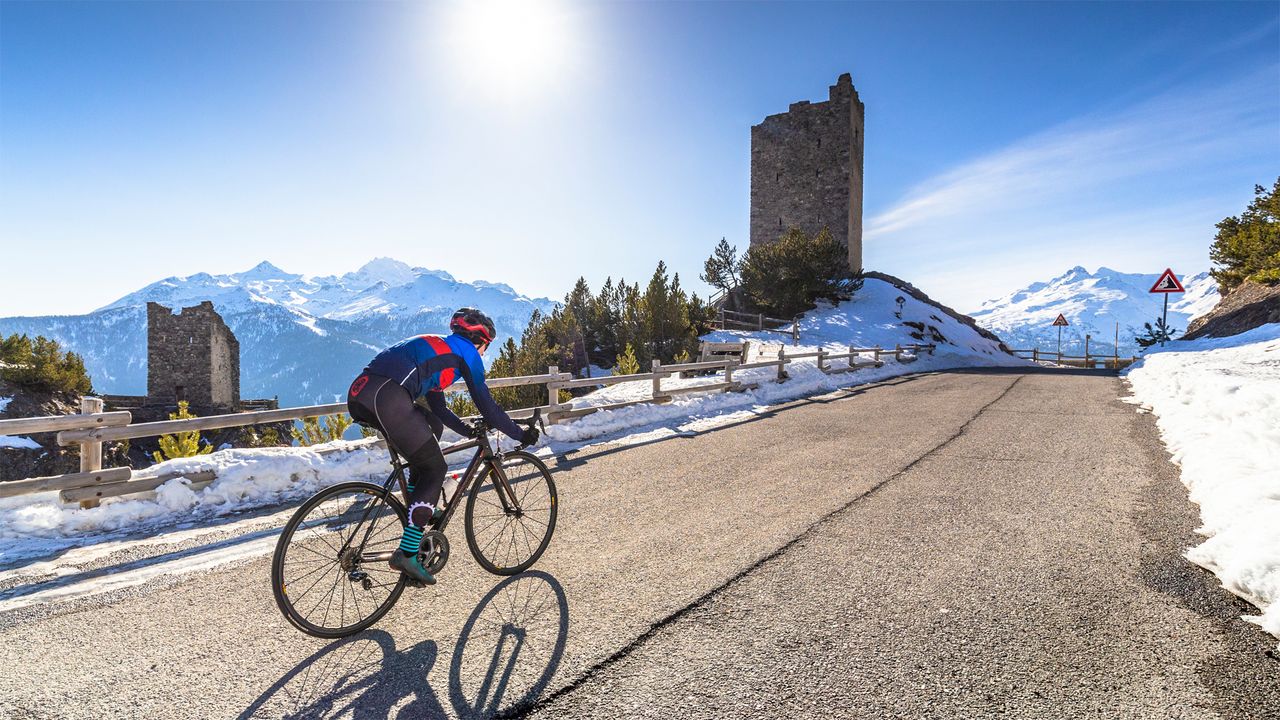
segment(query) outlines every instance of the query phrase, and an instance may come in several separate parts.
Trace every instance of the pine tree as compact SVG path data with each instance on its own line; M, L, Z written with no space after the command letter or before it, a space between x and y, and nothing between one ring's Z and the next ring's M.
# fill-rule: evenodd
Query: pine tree
M849 269L846 249L825 228L812 238L798 228L791 228L777 241L752 247L745 254L742 265L742 285L746 294L754 304L766 313L782 317L789 317L812 308L817 299L837 300L848 297L861 287L861 279Z
M704 271L699 278L710 285L727 293L740 284L739 278L741 267L741 261L738 257L736 247L730 246L726 239L722 237L712 254L704 263Z
M214 448L206 442L202 448L200 441L200 431L193 430L188 432L181 432L170 435L164 435L159 438L160 450L152 454L154 461L158 463L172 459L190 457L211 453ZM189 411L189 402L179 400L177 413L169 413L169 420L183 420L198 417Z
M631 345L627 344L623 352L617 356L614 371L614 375L627 375L638 374L640 371L640 367L637 361L635 353Z
M1213 269L1210 274L1218 281L1220 290L1224 295L1247 279L1265 283L1280 283L1280 178L1269 193L1262 185L1255 185L1255 198L1239 217L1228 217L1217 224L1218 231L1210 252L1211 260L1220 267Z
M479 415L479 410L467 393L459 392L446 393L446 404L453 413L461 418Z
M304 418L302 422L302 428L295 427L291 428L290 433L293 439L301 446L310 446L330 442L341 439L352 422L349 416L343 413L338 414Z
M617 327L620 319L614 307L613 301L615 290L611 276L605 282L593 303L593 316L592 321L597 337L597 344L596 351L604 358L615 357L619 353L618 331Z
M36 389L85 395L92 392L92 386L80 355L70 352L63 352L57 341L41 336L32 339L25 335L13 334L0 343L0 377L14 383Z
M1173 339L1173 335L1179 331L1175 328L1171 328L1167 326L1163 318L1156 318L1154 328L1152 323L1144 323L1145 332L1143 336L1135 337L1135 341L1141 348L1146 349L1156 345L1165 343Z

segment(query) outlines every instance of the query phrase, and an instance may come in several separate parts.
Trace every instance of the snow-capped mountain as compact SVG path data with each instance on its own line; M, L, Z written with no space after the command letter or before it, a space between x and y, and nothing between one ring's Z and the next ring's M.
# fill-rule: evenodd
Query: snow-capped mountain
M1063 353L1082 354L1086 334L1091 335L1089 351L1093 354L1111 353L1115 345L1116 327L1119 323L1119 352L1122 356L1137 354L1136 336L1143 334L1143 323L1154 322L1162 313L1163 297L1149 292L1160 274L1124 273L1104 267L1092 273L1078 266L1047 282L1037 282L1004 297L984 302L978 310L968 313L975 321L999 335L1011 348L1053 350L1057 347L1058 327L1051 326L1059 312L1071 323L1061 331ZM1180 279L1187 292L1169 297L1168 323L1180 333L1185 331L1189 320L1210 311L1219 299L1216 282L1205 272Z
M415 333L446 332L451 312L462 306L480 307L494 319L500 342L523 331L534 309L548 311L556 304L549 299L523 297L507 285L487 282L461 283L446 272L413 267L392 259L380 258L341 276L311 277L290 273L264 262L243 273L221 275L199 274L155 282L87 315L0 318L0 334L21 333L53 337L69 350L82 354L97 391L112 394L146 394L146 303L153 300L176 310L210 300L240 341L242 398L279 397L282 406L330 402L343 393L351 379L378 349Z

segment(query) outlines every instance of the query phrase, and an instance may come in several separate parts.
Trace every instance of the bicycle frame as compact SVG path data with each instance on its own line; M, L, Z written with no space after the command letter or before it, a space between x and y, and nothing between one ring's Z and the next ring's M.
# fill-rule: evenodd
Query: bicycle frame
M485 433L480 437L454 444L441 451L446 456L473 448L477 448L451 498L442 498L444 513L433 530L443 532L447 526L459 504L457 500L465 496L473 483L477 481L486 465L494 475L494 485L505 512L512 512L520 509L501 462L502 454L494 452ZM395 450L389 446L392 457L393 470L383 485L382 502L391 493L393 484L398 483L407 503L408 498L407 483L404 472L408 465ZM360 553L360 562L384 562L390 559L394 550L375 553ZM375 503L370 503L356 527L363 527ZM367 527L359 545L362 550L374 528L372 524ZM356 534L354 531L338 551L340 555L348 549Z

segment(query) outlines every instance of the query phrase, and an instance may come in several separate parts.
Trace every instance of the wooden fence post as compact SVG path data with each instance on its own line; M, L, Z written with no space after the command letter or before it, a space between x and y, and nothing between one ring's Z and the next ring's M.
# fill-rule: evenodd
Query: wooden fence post
M786 362L785 349L785 345L780 346L778 354L778 361L777 382L781 383L787 379L787 375L785 369Z
M894 353L895 361L900 362L901 358L902 349L901 344L896 344Z
M798 345L799 338L798 325L798 321L793 320L792 335L793 342L793 346Z
M761 331L763 330L763 317L762 313L758 313L758 330Z
M878 345L873 348L874 353L873 358L876 362L880 362L881 349Z
M732 383L733 381L732 375L735 364L732 360L726 362L724 373L724 382L728 383Z
M726 329L725 322L725 311L723 305L719 310L719 329L723 331Z
M546 386L548 395L548 400L547 404L550 406L547 413L549 419L554 417L554 414L560 409L559 396L559 383L553 380L548 382ZM548 366L548 375L557 376L559 372L558 366Z
M102 443L98 441L86 441L79 443L80 465L81 472L94 472L102 469ZM94 414L103 412L104 404L102 399L94 397L82 397L81 402L81 414ZM99 506L99 499L93 499L83 500L79 503L82 508L91 508Z
M1032 351L1033 357L1033 361L1038 362L1039 360L1039 353L1038 348L1033 348Z

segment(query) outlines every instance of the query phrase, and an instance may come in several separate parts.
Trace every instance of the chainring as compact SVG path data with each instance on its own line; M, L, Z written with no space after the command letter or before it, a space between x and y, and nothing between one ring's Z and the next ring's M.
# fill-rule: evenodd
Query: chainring
M450 549L448 539L441 531L432 530L424 533L419 554L419 559L428 572L434 575L438 574L445 566L449 558Z

